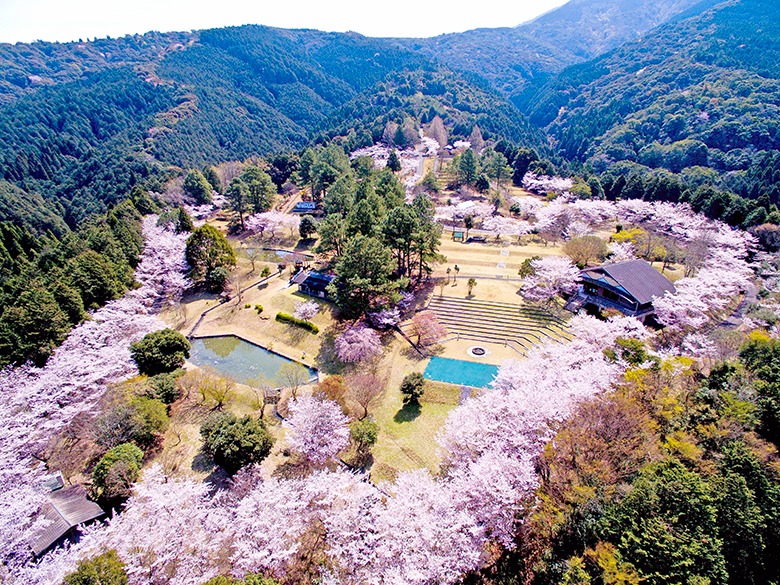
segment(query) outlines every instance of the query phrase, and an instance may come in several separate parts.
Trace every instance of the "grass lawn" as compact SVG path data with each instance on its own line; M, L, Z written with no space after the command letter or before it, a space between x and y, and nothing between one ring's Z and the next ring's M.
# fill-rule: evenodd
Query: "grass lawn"
M380 368L389 375L385 391L371 413L379 425L379 437L373 451L374 461L371 471L372 481L392 480L398 472L425 467L436 473L439 468L439 452L435 437L448 415L459 403L460 389L456 386L431 382L426 382L426 391L418 406L404 405L399 388L404 375L414 372L422 372L428 361L414 353L406 341L396 336L389 345Z

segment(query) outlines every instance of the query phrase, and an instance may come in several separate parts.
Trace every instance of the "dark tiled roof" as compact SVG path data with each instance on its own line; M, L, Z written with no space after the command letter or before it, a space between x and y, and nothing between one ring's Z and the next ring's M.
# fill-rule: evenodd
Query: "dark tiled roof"
M309 272L304 270L300 270L292 279L291 282L294 284L299 284L299 285L305 281L309 276Z
M602 277L608 284L621 287L641 304L650 303L654 296L661 297L666 291L675 292L675 288L673 284L656 270L647 262L641 259L637 259L611 264L606 264L594 269L585 270L583 274L597 280Z
M30 545L35 555L39 556L60 539L72 528L81 524L98 518L104 515L103 510L95 503L87 499L85 490L79 485L76 485L60 489L48 495L49 502L41 509L41 514L48 522L46 526L31 539Z
M305 279L302 284L309 287L324 287L334 280L335 275L326 274L312 271Z

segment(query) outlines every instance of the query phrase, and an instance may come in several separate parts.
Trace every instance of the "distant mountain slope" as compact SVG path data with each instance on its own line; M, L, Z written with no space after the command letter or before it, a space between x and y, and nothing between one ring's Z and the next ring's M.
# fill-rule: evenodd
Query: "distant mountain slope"
M148 69L172 51L181 50L194 40L195 34L182 32L163 33L151 32L143 35L135 35L114 39L108 38L85 42L63 43L42 42L9 44L0 42L0 103L6 103L22 95L33 92L42 87L81 79L87 74L112 68L129 66Z
M332 125L330 132L345 135L352 130L366 129L378 141L387 122L413 118L422 124L428 123L438 114L455 135L468 136L476 124L487 137L501 138L544 149L546 144L544 134L540 129L535 127L510 103L494 92L487 82L472 75L454 72L444 68L436 68L392 73L374 86L359 94L335 112L330 121Z
M425 39L398 39L399 44L435 58L454 69L479 74L489 81L504 95L517 101L529 84L537 84L570 65L588 60L636 38L680 13L698 4L701 0L572 0L566 4L532 21L513 28L479 29Z
M92 43L0 45L0 62L9 66L0 73L0 178L58 201L71 224L121 198L135 185L160 176L166 166L190 167L302 147L316 136L331 135L357 126L378 137L388 119L441 115L447 125L467 135L478 122L487 134L542 144L542 135L525 121L523 116L483 81L452 72L432 63L428 57L398 47L394 42L357 35L306 30L285 30L259 26L245 26L196 32L147 35Z
M302 30L286 30L255 26L202 31L196 43L186 50L168 55L157 68L157 74L163 82L173 82L192 104L183 117L176 117L155 136L152 151L157 158L176 164L190 164L244 157L280 149L300 147L307 142L311 133L325 128L333 111L392 72L424 66L426 59L385 42L353 34L341 34Z
M568 69L530 100L528 110L533 121L546 127L565 157L588 162L596 169L602 170L619 161L637 162L650 167L664 167L677 172L687 167L708 166L720 172L733 172L732 182L737 188L742 171L747 170L760 152L780 150L780 5L771 0L729 0L702 14L663 26L639 41L629 44L594 61Z

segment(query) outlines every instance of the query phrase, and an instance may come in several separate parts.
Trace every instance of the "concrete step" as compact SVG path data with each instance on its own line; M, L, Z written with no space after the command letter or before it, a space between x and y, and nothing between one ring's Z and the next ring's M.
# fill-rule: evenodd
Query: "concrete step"
M540 308L524 305L486 301L482 301L475 299L463 299L452 297L433 296L429 303L429 308L448 306L449 307L458 307L470 310L478 309L482 311L499 312L503 314L509 313L525 315L531 315L541 319L561 324L565 324L561 319Z

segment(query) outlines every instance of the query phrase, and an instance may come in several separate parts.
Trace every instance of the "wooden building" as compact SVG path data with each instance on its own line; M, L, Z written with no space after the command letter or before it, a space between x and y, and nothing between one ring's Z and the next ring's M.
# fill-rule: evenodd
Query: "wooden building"
M104 516L104 512L100 506L87 498L87 494L82 486L77 485L56 489L48 494L48 502L42 507L40 514L46 521L40 530L29 540L29 544L34 554L38 557L70 535L77 526L93 521Z
M301 271L292 279L292 283L298 285L298 291L307 295L323 299L330 300L327 290L328 285L335 279L335 275L313 271Z
M581 273L581 284L578 292L567 304L566 308L574 312L584 308L588 310L597 310L612 309L637 318L644 322L654 316L653 298L662 296L667 292L675 292L674 285L642 258L584 269Z

